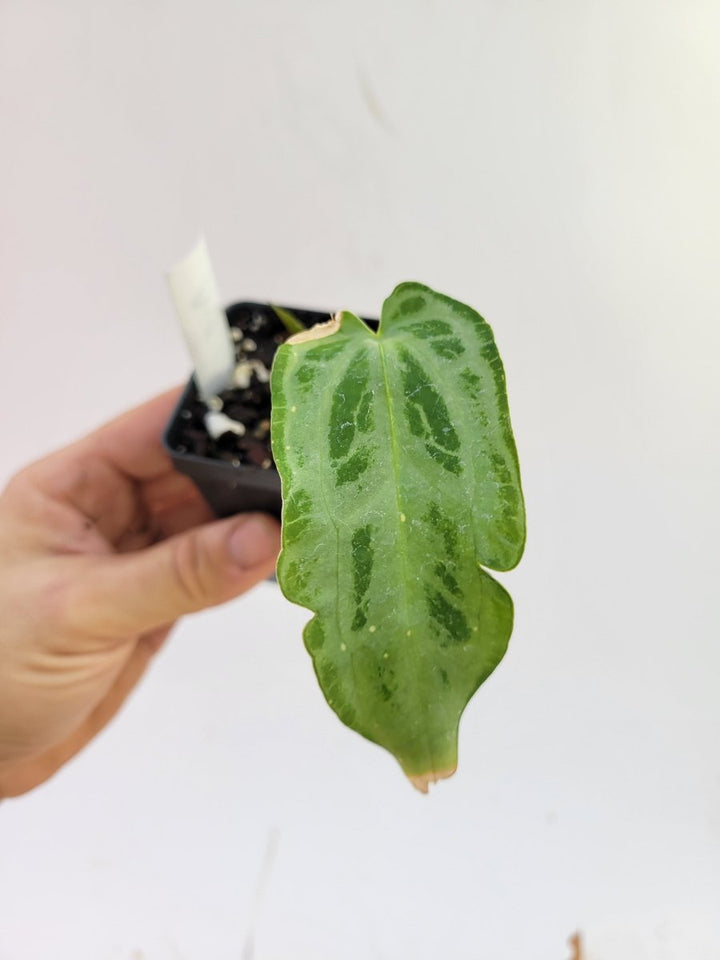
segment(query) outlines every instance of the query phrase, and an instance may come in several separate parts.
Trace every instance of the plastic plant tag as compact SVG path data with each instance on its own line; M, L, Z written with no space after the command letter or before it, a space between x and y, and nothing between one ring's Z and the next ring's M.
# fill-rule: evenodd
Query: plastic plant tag
M231 385L235 364L235 350L224 310L221 305L217 286L205 239L201 238L191 253L168 272L167 277L173 302L194 364L195 378L200 395L205 399L217 394Z

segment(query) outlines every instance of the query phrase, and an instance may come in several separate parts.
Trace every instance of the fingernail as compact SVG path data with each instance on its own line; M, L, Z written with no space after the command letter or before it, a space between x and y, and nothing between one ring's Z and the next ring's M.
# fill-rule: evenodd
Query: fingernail
M233 559L240 567L250 568L266 561L277 554L279 547L279 528L277 523L269 517L258 515L252 515L241 520L230 535L229 546L229 551Z

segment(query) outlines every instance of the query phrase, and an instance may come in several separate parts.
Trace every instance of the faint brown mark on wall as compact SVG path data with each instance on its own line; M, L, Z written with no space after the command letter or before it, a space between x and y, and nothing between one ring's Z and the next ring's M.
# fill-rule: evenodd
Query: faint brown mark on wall
M391 134L395 132L394 128L387 115L369 79L362 68L358 67L357 73L358 81L363 101L372 117L378 125L387 133Z

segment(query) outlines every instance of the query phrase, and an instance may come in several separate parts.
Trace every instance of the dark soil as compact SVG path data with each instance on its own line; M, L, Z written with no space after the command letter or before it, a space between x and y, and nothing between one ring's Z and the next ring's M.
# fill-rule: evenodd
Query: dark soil
M205 416L211 408L194 393L180 411L173 446L178 453L190 453L200 457L223 460L237 466L244 465L266 470L275 470L270 443L271 394L268 379L275 352L279 345L290 335L269 305L241 303L228 308L227 316L236 346L237 363L248 362L252 365L249 385L226 390L213 400L216 409L246 427L243 437L229 430L215 439L208 434L205 424ZM328 320L329 314L291 308L291 312L307 326Z

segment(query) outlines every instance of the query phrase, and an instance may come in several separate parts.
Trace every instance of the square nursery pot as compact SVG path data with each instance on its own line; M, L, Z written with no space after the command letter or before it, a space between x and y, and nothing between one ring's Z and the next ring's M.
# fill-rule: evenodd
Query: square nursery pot
M213 399L214 408L208 406L199 398L194 378L190 379L166 428L163 441L176 469L192 479L216 515L222 517L245 511L262 511L281 517L281 486L270 448L270 422L271 404L269 374L275 352L289 334L269 304L242 302L227 307L226 314L236 348L236 385ZM329 312L284 307L307 327L330 319ZM222 430L227 424L222 415L242 425L240 429ZM365 320L372 328L377 329L377 321Z

